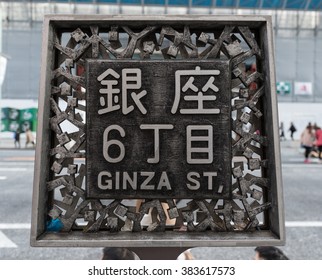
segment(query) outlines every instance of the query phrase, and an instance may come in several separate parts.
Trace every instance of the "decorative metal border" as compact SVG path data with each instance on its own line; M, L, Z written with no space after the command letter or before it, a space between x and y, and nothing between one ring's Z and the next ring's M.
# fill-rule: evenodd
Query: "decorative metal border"
M107 246L162 247L229 246L244 246L264 243L278 245L285 243L281 171L279 147L272 30L271 18L259 16L120 16L55 16L45 16L44 24L41 80L39 102L39 114L34 182L31 246ZM140 201L139 209L134 201L87 199L85 194L86 120L85 59L155 59L175 59L204 60L221 59L230 61L232 72L231 90L232 94L232 178L231 199L213 199L178 201L174 198L163 200L156 199ZM75 128L71 131L63 129L64 122L70 122ZM245 68L250 60L256 68L250 70ZM142 222L148 213L152 220L146 224ZM123 37L127 37L127 43L122 42Z

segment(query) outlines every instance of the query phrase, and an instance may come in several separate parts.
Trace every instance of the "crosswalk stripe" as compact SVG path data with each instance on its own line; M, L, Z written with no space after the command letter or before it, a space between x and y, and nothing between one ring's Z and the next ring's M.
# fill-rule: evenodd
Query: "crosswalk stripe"
M0 167L0 171L12 172L21 171L27 171L28 169L29 168L25 168L9 167Z
M0 223L0 230L3 229L29 229L31 228L31 224L29 223Z
M10 162L6 161L6 162L1 161L0 164L0 166L8 167L13 166L34 166L34 162L23 162L19 161L19 162L17 161L13 162L15 161Z
M4 161L34 161L35 159L35 157L29 157L25 156L27 157L15 157L3 158Z
M6 180L8 178L5 176L0 176L0 180Z
M310 168L308 169L317 168L322 168L322 164L312 163L304 164L306 163L300 162L296 163L292 163L288 162L289 163L282 163L282 167L291 168Z
M322 221L286 221L285 224L286 227L322 227Z
M18 246L13 242L1 231L0 232L0 248L17 248Z

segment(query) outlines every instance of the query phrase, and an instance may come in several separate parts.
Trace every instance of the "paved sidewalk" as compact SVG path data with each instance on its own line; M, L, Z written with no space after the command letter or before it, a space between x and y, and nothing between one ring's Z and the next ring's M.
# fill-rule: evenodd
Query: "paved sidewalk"
M304 158L302 151L301 153L300 145L300 141L298 140L290 141L292 140L286 140L284 141L280 141L280 145L282 162L289 161L299 161L303 162Z
M304 163L304 151L305 150L300 147L300 141L298 140L293 140L295 141L290 140L280 141L282 163L293 163L295 164ZM311 164L319 164L320 162L318 158L312 158L311 156L310 161Z

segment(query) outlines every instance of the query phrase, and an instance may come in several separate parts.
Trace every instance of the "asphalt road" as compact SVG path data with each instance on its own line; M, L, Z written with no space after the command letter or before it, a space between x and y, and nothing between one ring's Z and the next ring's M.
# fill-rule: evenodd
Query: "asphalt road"
M29 246L33 176L34 158L34 149L6 149L0 148L0 260L24 260L29 259L33 260L48 259L94 260L101 258L101 248L33 248ZM281 248L291 260L322 260L322 165L315 162L308 164L303 164L303 157L299 151L297 142L286 141L281 143L282 151L282 165L284 201L286 226L286 245ZM195 248L191 250L196 259L219 260L248 260L254 258L254 247L222 247L208 248Z

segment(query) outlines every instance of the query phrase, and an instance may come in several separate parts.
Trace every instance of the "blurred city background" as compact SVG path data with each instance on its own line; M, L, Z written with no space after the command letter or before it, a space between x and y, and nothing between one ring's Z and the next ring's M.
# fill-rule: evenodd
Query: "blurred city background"
M118 14L190 14L271 15L274 27L276 75L280 120L284 125L284 129L288 129L292 120L299 131L303 130L308 122L317 123L322 119L322 111L319 104L322 100L322 90L320 65L322 64L322 27L321 0L285 0L281 1L271 0L240 0L236 1L228 0L215 1L211 0L80 0L76 1L68 0L53 1L27 0L20 1L0 1L0 54L0 86L1 128L1 132L14 131L19 125L22 132L29 126L35 133L37 122L37 103L40 72L41 54L42 22L44 14L101 14L105 15ZM6 133L2 134L2 138L10 136ZM299 132L294 137L299 138Z
M44 14L102 14L108 16L114 14L148 15L159 14L255 15L271 15L273 23L278 104L280 131L285 136L281 140L287 243L281 248L293 259L322 259L322 190L321 186L322 176L322 168L316 155L312 154L311 165L304 164L303 151L300 146L300 135L309 122L322 126L322 73L320 67L322 63L322 0L314 0L156 0L62 0L56 1L23 0L19 1L0 1L0 107L1 111L0 128L0 186L2 193L0 200L0 259L91 259L100 258L100 248L87 249L83 248L30 248L29 241L34 154L34 144L29 142L26 148L26 130L30 129L33 137L36 136L41 55L42 23ZM251 259L254 254L254 248L196 248L192 250L197 259ZM20 148L14 144L14 132L19 128L21 133ZM292 121L296 130L292 141L289 129Z

